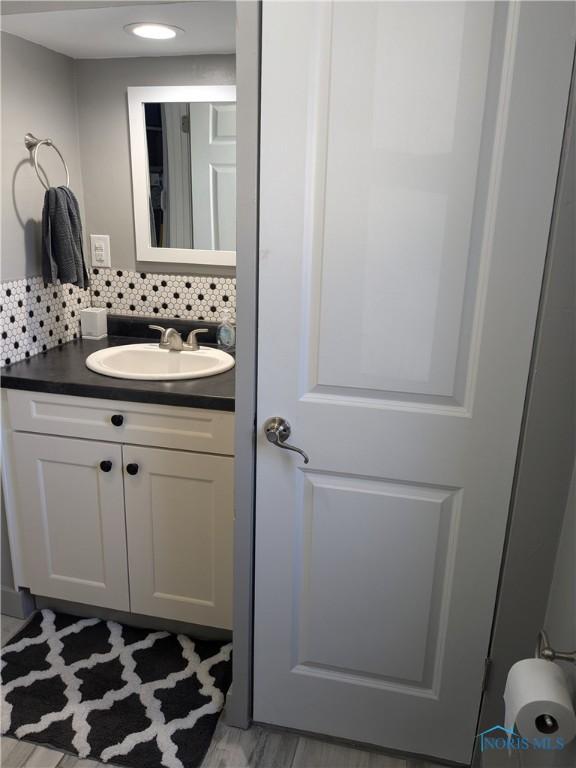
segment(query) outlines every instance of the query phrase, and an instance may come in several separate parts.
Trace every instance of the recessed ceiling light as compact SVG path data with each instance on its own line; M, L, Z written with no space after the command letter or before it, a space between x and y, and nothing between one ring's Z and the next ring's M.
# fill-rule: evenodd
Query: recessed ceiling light
M154 22L137 22L123 26L126 32L143 38L159 40L165 40L173 38L178 34L182 33L184 30L178 27Z

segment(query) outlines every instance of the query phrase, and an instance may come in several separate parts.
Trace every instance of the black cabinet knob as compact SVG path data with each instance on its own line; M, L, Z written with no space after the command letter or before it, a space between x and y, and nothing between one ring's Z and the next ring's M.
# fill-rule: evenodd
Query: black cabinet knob
M104 472L110 472L112 468L112 462L109 460L104 460L100 462L100 469Z
M138 473L139 469L139 465L136 463L128 463L126 467L126 471L131 475L135 475Z
M124 418L122 415L118 414L114 414L111 418L111 422L114 426L119 427L124 423Z

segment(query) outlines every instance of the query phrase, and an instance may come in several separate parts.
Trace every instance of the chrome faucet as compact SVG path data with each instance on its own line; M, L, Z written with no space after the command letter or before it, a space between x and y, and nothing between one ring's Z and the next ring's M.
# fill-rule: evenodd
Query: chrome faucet
M207 333L210 329L198 329L191 331L188 335L186 342L184 342L180 334L173 328L166 328L155 325L149 325L149 329L160 331L161 335L159 345L160 349L164 349L172 351L198 351L200 347L197 340L196 335L200 333Z

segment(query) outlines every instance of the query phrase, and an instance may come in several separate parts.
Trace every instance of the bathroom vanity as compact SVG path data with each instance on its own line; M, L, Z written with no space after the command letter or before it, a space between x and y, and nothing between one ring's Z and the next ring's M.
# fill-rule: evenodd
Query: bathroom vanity
M4 471L10 475L7 514L16 582L37 595L229 630L232 625L234 371L210 378L175 382L134 381L106 378L85 368L85 356L108 345L126 343L126 339L110 337L102 341L77 341L8 368L3 378L4 440L8 456Z

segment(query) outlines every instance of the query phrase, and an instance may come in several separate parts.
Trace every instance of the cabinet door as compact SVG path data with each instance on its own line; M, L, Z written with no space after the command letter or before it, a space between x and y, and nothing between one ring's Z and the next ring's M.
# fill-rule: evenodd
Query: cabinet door
M25 566L31 591L35 594L124 610L129 610L126 543L121 453L121 447L113 444L34 434L14 433L14 441L19 515L22 527Z
M230 628L232 623L233 465L233 458L123 445L125 473L125 490L131 608L133 612L210 626Z

